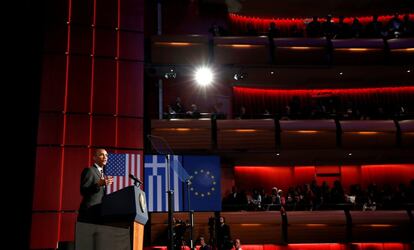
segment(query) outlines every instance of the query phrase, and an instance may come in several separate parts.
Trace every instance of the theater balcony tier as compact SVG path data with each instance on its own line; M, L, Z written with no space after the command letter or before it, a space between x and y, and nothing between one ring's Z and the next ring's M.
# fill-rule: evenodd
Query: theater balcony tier
M177 153L219 154L225 162L228 161L233 164L261 164L265 163L282 164L327 164L340 162L349 164L388 163L404 163L413 161L414 137L414 120L403 120L399 121L389 120L288 120L262 119L228 120L202 119L198 120L190 119L173 119L169 120L151 120L151 134L163 137L170 145L173 151Z
M380 38L334 39L330 41L324 38L276 38L269 40L266 36L248 37L243 36L221 37L210 37L202 35L165 35L161 36L153 36L151 43L151 64L169 64L173 65L188 64L204 64L209 61L219 65L239 64L254 65L266 65L270 64L279 65L357 65L367 64L376 65L391 64L402 65L413 64L414 58L414 38L403 38L384 40Z
M411 242L414 236L413 229L412 214L412 210L382 211L350 211L345 210L319 211L289 211L284 215L277 211L253 212L223 212L220 214L226 218L226 223L231 227L231 234L233 239L238 238L242 239L243 244L275 244L298 243L335 243L358 242ZM166 240L164 236L167 229L167 213L151 213L150 217L151 229L151 245L164 245ZM209 238L209 229L208 222L210 217L214 217L214 212L196 212L194 216L194 227L193 238L197 239L201 236ZM188 217L188 213L176 213L175 216L185 221Z

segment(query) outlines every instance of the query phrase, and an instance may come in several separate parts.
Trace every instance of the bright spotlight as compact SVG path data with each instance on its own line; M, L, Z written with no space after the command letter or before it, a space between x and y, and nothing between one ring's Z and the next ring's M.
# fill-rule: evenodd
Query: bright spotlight
M195 74L195 79L198 84L202 86L206 86L210 84L213 80L213 75L212 70L206 67L201 67L203 68L198 69Z

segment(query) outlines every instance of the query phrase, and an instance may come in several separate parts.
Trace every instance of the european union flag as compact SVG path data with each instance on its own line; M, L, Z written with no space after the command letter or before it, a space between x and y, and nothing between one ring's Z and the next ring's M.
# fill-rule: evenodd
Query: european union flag
M167 192L168 188L167 175L167 168L166 157L163 155L145 155L144 171L145 181L144 181L148 210L150 212L163 212L168 211L168 197ZM179 177L179 173L174 170L181 159L181 156L171 156L170 185L170 189L174 191L174 211L183 211L182 192L183 194L182 186L182 182Z
M221 211L220 165L220 158L217 156L183 156L182 164L190 176L190 183L189 187L190 191L190 210L199 211ZM187 190L184 195L184 209L188 210Z

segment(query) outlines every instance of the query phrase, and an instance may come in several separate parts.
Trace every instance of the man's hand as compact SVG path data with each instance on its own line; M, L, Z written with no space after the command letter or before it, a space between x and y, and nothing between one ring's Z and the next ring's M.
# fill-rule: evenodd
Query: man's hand
M106 176L104 179L100 179L97 184L100 186L110 185L113 184L113 177L111 176Z

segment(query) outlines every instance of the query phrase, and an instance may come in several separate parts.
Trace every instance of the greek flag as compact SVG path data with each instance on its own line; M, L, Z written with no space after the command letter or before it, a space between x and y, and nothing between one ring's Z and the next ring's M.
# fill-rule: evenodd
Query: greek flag
M166 156L162 155L145 155L144 170L145 182L144 180L148 211L151 212L164 212L168 211L168 196L167 165ZM180 171L174 171L174 169L182 169L180 162L182 157L174 155L175 156L171 156L170 184L170 190L174 190L174 198L173 203L174 211L183 211L183 200L182 193L183 187L180 174Z

